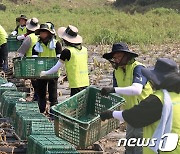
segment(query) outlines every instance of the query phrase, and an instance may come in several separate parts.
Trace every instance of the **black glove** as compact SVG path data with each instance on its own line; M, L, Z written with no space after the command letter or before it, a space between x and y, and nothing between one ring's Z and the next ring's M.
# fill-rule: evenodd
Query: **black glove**
M100 117L102 121L106 121L104 120L109 119L113 118L113 114L112 116L113 111L108 110L106 111L105 111L101 113L100 112Z
M110 93L115 93L115 91L114 87L105 87L101 89L101 95L105 95L106 96Z

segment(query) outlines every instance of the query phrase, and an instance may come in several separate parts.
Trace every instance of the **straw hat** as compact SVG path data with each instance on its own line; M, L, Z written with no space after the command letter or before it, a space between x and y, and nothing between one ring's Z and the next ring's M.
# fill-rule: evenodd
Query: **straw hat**
M40 27L39 22L37 18L31 18L33 19L29 19L26 23L26 28L31 31L35 31L36 29L40 29L38 28Z
M78 36L78 29L74 26L70 25L66 28L67 27L61 27L57 30L59 31L57 32L59 37L71 43L73 43L77 44L82 43L82 38L79 34Z

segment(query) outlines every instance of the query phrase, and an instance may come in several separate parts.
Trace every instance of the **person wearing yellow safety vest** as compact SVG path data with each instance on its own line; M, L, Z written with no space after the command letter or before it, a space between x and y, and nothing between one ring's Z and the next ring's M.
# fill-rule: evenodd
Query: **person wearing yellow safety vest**
M62 51L62 47L60 43L60 42L55 39L55 31L54 26L51 22L47 22L45 23L40 25L40 28L35 31L35 35L39 35L39 39L37 43L34 46L32 50L32 57L57 57L59 58ZM48 89L50 105L51 106L55 105L57 102L57 78L52 78L54 79L37 79L37 84L38 100L39 108L41 113L44 113L46 108L46 92L47 86L48 84Z
M26 34L27 32L26 26L27 18L25 15L19 15L21 16L16 18L16 22L18 22L18 24L14 31L10 34L13 36L18 36L16 37L17 39L18 40L22 40L28 35Z
M129 109L122 111L105 111L100 114L101 120L107 120L105 119L115 118L121 121L125 121L132 126L136 128L139 128L143 127L143 138L146 139L146 144L149 138L154 142L150 142L145 146L143 148L143 154L156 154L154 153L179 154L180 152L180 139L178 142L178 138L180 135L180 113L179 115L180 107L180 74L176 62L170 59L166 58L158 58L154 68L150 69L144 67L142 70L143 75L147 77L148 80L152 83L153 87L156 91L152 94L143 100L137 105ZM166 143L162 136L166 136ZM171 135L175 137L167 139ZM173 134L167 134L169 133L175 133Z
M37 18L31 18L33 19L29 19L26 24L27 32L28 35L27 35L19 49L16 51L18 52L20 57L24 57L24 56L28 57L32 57L32 49L34 45L35 45L38 40L38 36L36 35L35 34L35 30L40 28L38 27L40 27L39 22ZM37 101L38 98L37 93L37 89L36 80L31 80L32 85L34 89L34 95L33 100L36 101Z
M58 29L58 33L59 37L63 39L63 43L64 42L66 47L65 48L62 52L60 59L55 66L50 69L51 70L43 71L41 72L41 76L43 76L57 72L60 67L61 67L64 62L65 64L69 86L71 89L71 93L70 95L72 96L89 86L88 67L88 56L87 47L86 49L83 45L82 47L82 38L79 34L78 36L78 29L74 26L70 25L66 28L65 27L61 27Z
M129 49L126 43L121 42L119 43L114 43L112 47L112 51L109 53L105 53L102 57L110 61L112 65L115 69L113 75L113 87L104 87L100 90L102 95L107 95L110 93L115 93L119 94L123 97L125 98L126 102L123 107L125 108L123 109L129 109L136 105L142 100L149 96L153 91L151 87L149 81L148 83L146 77L143 76L141 72L142 68L144 68L144 65L134 59L139 55L134 52L129 50ZM142 128L135 129L135 128L128 124L127 123L126 137L127 139L132 137L133 136L139 138L143 137L142 136ZM130 147L126 146L126 153L129 154L133 154L135 150L136 151L141 152L143 148L139 147Z
M7 43L7 38L8 36L4 28L0 25L0 67L3 68L4 71L7 71L8 67L8 58Z

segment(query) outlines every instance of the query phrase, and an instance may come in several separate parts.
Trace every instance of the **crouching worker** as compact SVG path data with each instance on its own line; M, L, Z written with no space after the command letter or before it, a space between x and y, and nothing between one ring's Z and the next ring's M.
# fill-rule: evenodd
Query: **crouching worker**
M61 53L62 49L60 42L55 39L55 33L54 26L52 23L48 22L44 24L42 24L41 23L40 28L35 31L35 35L39 35L38 41L35 45L32 50L32 56L35 57L59 57ZM39 108L41 113L44 113L46 110L46 92L47 86L48 84L48 89L50 105L51 106L55 105L57 102L57 82L58 78L55 78L51 79L37 79L37 84L38 100Z
M103 121L107 119L114 118L118 119L121 121L126 121L130 125L136 128L140 128L143 127L143 138L148 139L154 139L155 144L154 146L150 146L143 147L143 154L149 154L162 153L163 150L171 152L165 152L163 153L180 154L180 141L178 141L178 137L180 134L180 117L179 113L180 109L180 74L178 70L177 64L172 60L165 58L159 58L156 63L154 69L150 69L144 68L142 70L143 75L147 77L147 78L152 84L156 91L138 104L131 108L126 110L120 111L106 111L101 113L100 116ZM174 147L168 149L167 146L169 145L162 146L162 136L168 133L175 133L174 140L169 141L167 136L167 144L173 144Z
M83 46L82 45L82 38L79 34L78 36L78 29L75 27L71 25L70 24L67 28L64 27L60 27L58 30L58 34L60 38L62 38L65 45L66 46L64 50L63 50L59 60L56 65L49 70L45 71L42 71L40 75L43 76L57 72L60 67L64 64L66 69L69 85L71 89L71 93L70 95L72 96L89 86L88 67L88 56L87 49Z

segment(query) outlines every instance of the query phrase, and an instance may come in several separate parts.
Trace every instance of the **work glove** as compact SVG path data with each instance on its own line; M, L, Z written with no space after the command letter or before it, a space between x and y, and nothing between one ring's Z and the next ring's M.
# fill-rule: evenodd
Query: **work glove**
M23 40L25 39L25 35L19 35L18 37L17 35L17 40L20 40L18 41Z
M107 120L105 119L109 119L113 118L113 111L108 110L106 111L105 111L101 113L100 114L100 119L103 121Z
M40 73L40 77L48 75L46 73L46 72L47 71L41 71Z
M110 93L115 93L115 88L113 87L103 87L101 90L101 95L105 96L104 95L106 96Z

